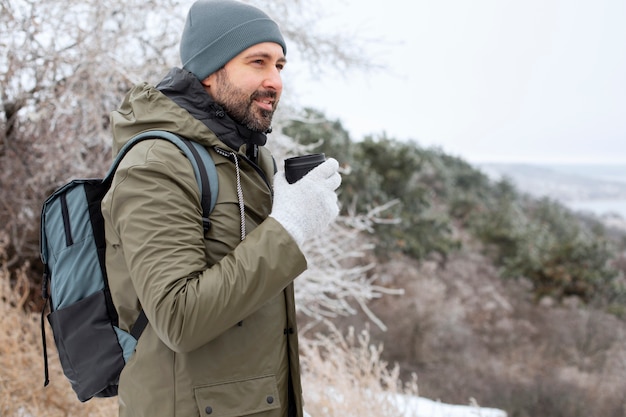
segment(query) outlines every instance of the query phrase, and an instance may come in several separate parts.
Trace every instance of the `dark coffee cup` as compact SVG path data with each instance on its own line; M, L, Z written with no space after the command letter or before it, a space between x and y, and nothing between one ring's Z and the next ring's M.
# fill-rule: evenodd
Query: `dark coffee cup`
M324 153L319 153L317 154L313 154L293 157L291 158L285 159L285 176L288 182L291 184L297 181L318 165L324 162L326 158Z

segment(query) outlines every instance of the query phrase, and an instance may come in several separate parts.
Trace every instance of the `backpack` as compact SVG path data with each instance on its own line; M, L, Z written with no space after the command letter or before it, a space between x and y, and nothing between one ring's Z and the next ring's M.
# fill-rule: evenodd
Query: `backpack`
M56 190L43 204L40 231L40 255L44 265L42 292L45 302L41 315L41 324L43 344L45 387L49 382L48 363L44 319L45 308L49 305L48 320L53 333L63 371L82 403L93 397L108 397L116 395L120 372L133 353L139 336L148 323L143 309L130 334L118 328L118 316L111 298L105 265L105 242L104 223L101 211L101 202L111 185L115 171L122 159L132 146L143 140L159 138L167 140L176 145L183 151L192 164L201 194L203 227L206 234L210 227L209 214L216 204L218 183L215 165L206 148L199 144L165 131L146 131L132 138L120 151L104 178L86 179L75 179Z

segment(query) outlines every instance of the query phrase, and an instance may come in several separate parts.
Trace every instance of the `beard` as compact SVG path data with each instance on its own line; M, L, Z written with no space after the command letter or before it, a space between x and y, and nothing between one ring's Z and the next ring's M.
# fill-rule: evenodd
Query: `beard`
M270 90L266 91L256 91L250 95L234 85L229 79L225 69L223 68L217 71L216 88L213 92L213 99L222 106L228 115L236 122L255 132L265 133L270 130L272 120L278 101L276 92ZM255 100L269 98L275 100L271 110L262 109L254 104Z

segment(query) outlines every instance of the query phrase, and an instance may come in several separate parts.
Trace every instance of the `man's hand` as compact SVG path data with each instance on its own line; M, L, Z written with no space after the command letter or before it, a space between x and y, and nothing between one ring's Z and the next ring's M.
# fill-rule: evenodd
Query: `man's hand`
M338 171L339 164L334 158L330 158L315 168L297 182L290 184L285 179L284 172L278 172L274 178L274 197L273 208L270 216L276 219L291 235L299 246L307 239L323 232L339 213L336 190L341 183L341 177Z

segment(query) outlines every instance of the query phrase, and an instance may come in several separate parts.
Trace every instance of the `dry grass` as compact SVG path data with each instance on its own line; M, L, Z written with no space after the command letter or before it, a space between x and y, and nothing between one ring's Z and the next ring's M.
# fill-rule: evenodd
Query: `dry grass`
M410 416L409 410L400 409L398 403L393 401L393 394L419 395L415 376L410 384L402 385L399 379L399 369L397 365L391 368L381 359L382 347L371 344L368 330L364 330L357 334L352 327L345 336L332 325L328 324L329 330L321 334L316 334L314 339L303 339L301 344L303 353L301 358L306 410L313 416L322 417L369 416L387 417Z

